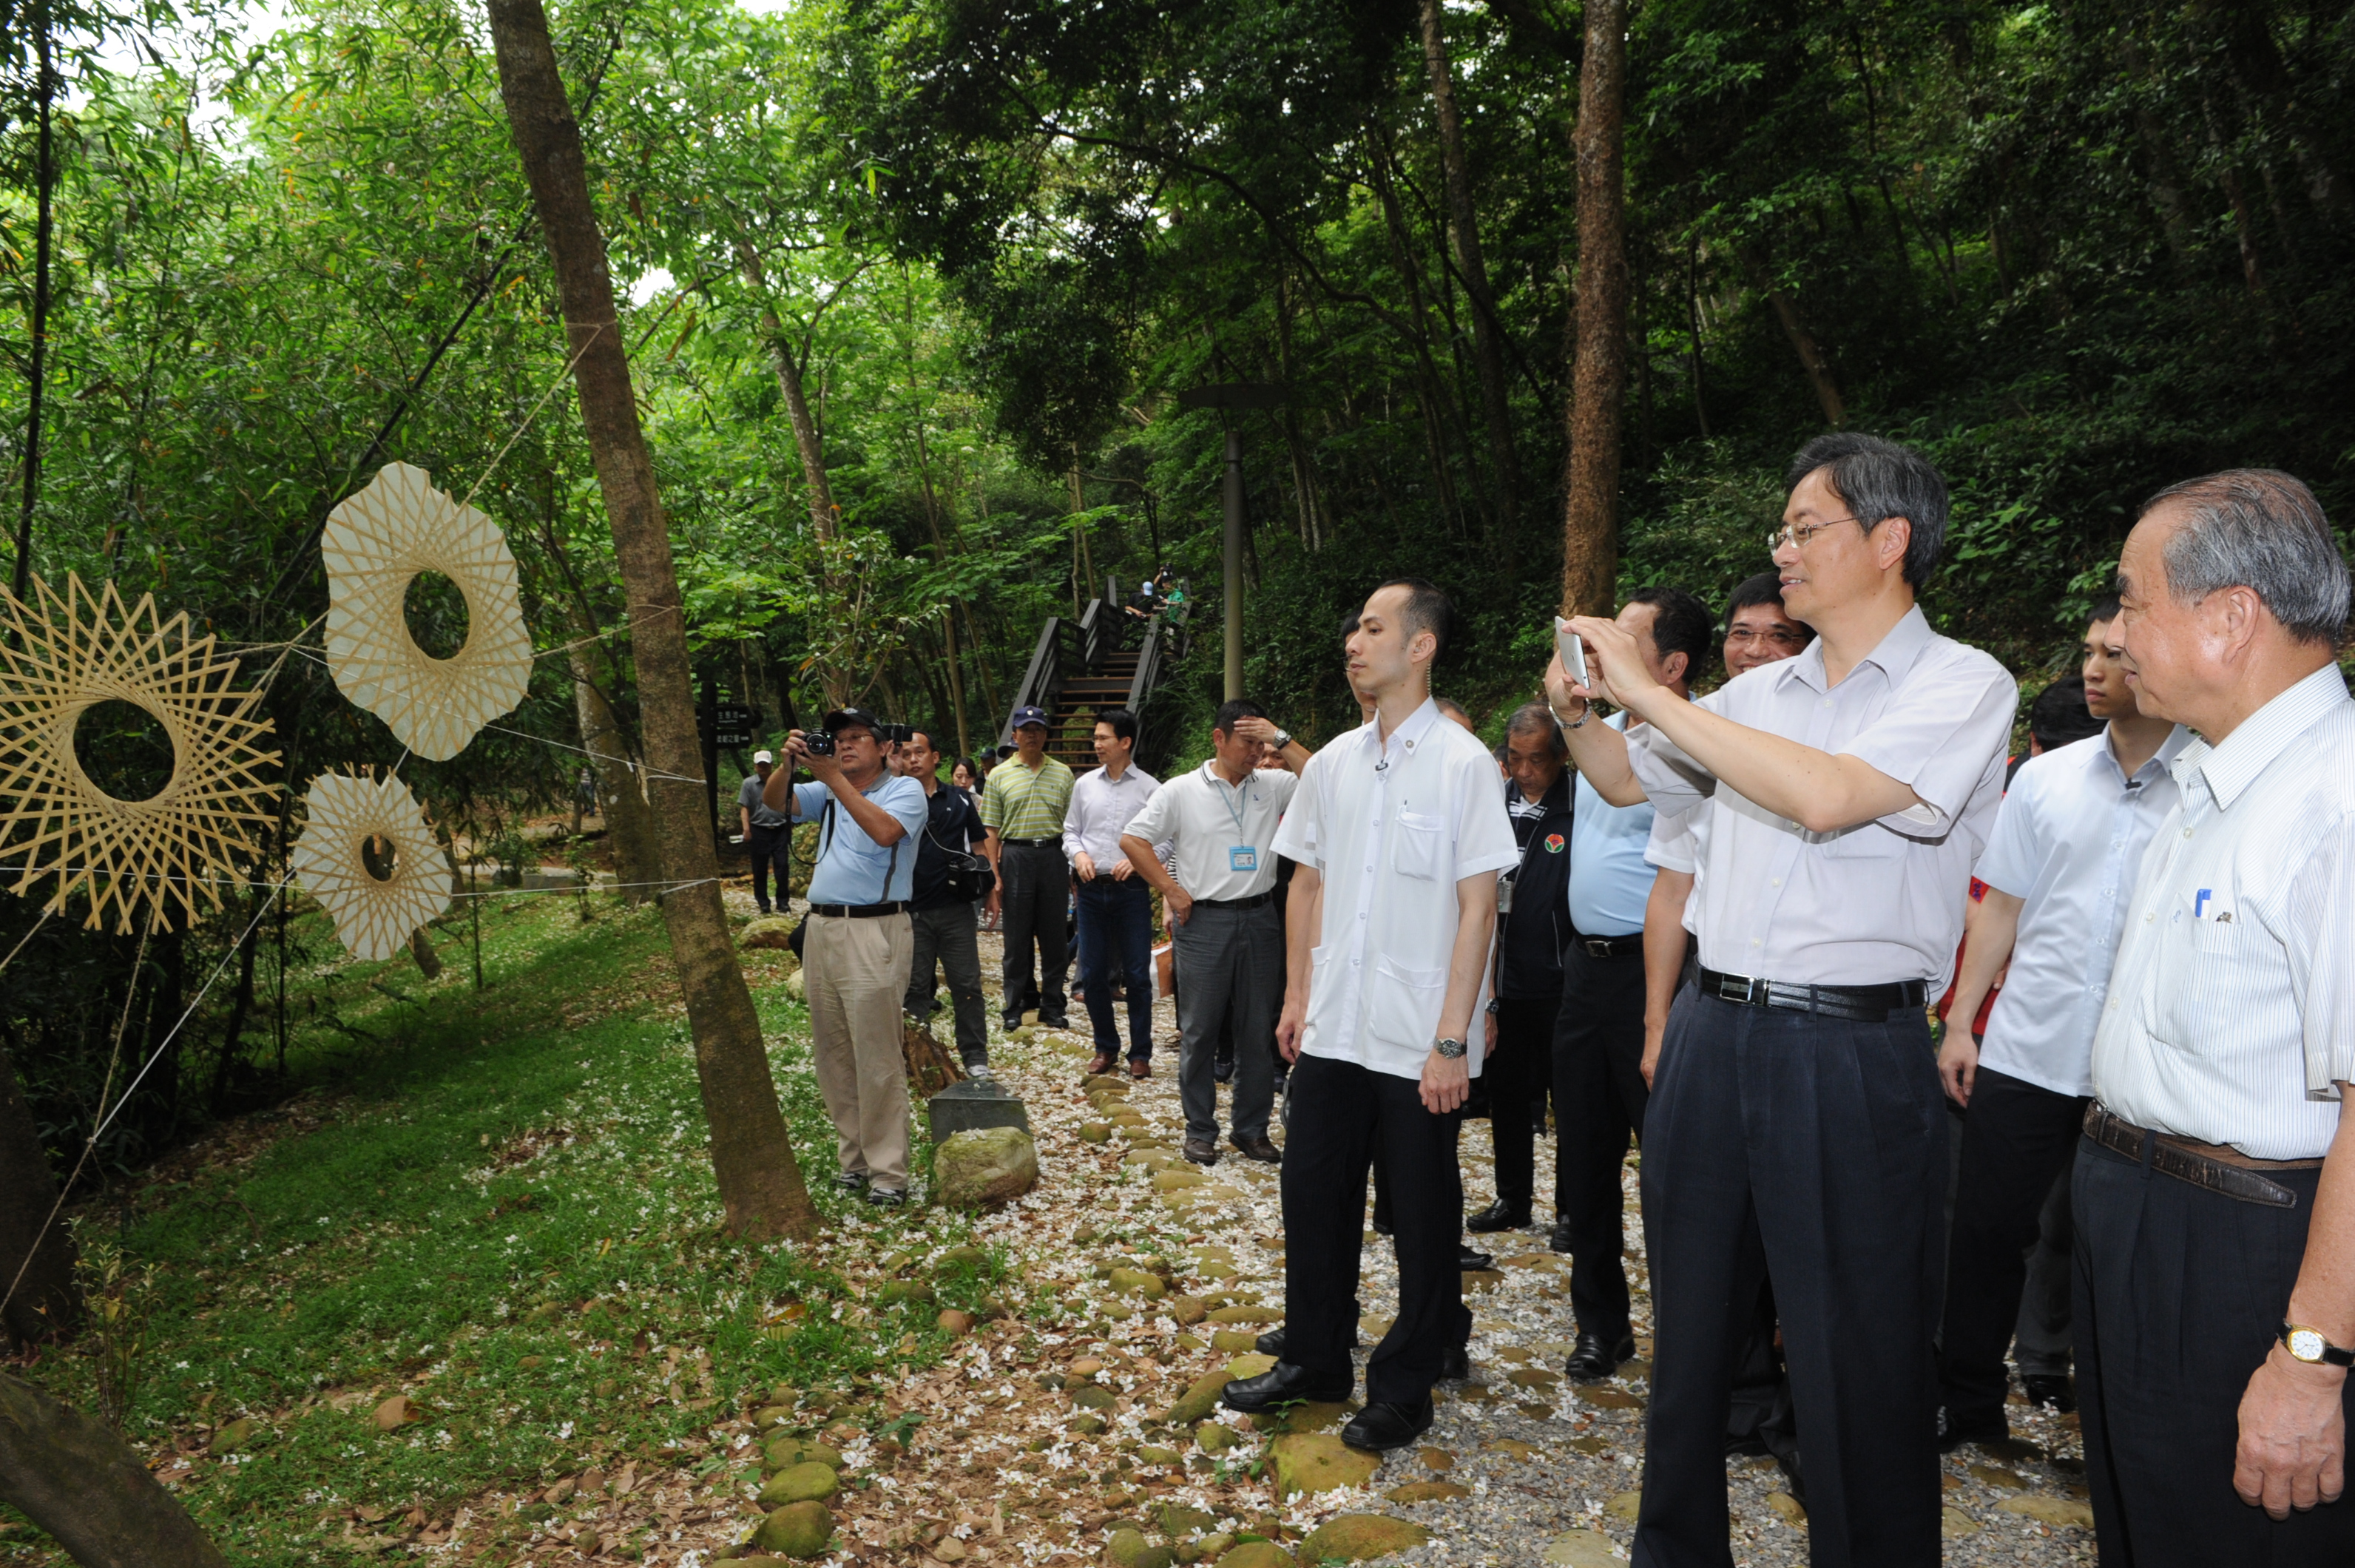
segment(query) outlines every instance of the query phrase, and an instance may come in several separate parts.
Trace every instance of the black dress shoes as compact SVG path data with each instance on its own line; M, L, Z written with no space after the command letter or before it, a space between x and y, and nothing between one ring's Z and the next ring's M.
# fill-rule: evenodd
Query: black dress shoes
M1635 1356L1636 1347L1631 1335L1623 1335L1615 1345L1606 1345L1600 1336L1582 1331L1576 1337L1572 1350L1565 1364L1565 1374L1574 1381L1588 1382L1603 1381L1614 1375L1619 1366Z
M1548 1248L1554 1253L1565 1254L1571 1253L1573 1249L1571 1225L1567 1220L1558 1220L1549 1231Z
M2078 1406L2071 1378L2064 1374L2026 1374L2021 1379L2025 1396L2031 1406L2046 1406L2063 1415L2075 1412Z
M1219 1084L1226 1084L1231 1082L1234 1072L1234 1059L1231 1055L1214 1056L1213 1070L1214 1082Z
M1259 1336L1253 1347L1258 1353L1282 1359L1286 1342L1286 1328L1281 1325ZM1352 1349L1362 1348L1362 1338L1353 1331L1351 1345Z
M1204 1166L1212 1166L1216 1164L1220 1157L1217 1146L1213 1142L1188 1137L1181 1146L1181 1153L1187 1160Z
M1354 1371L1335 1376L1316 1373L1303 1367L1281 1360L1274 1368L1257 1377L1229 1381L1222 1390L1220 1402L1229 1408L1251 1413L1297 1402L1346 1402L1355 1386Z
M1531 1219L1530 1209L1526 1205L1517 1207L1507 1204L1501 1198L1466 1219L1465 1229L1471 1232L1483 1233L1525 1228L1529 1225Z
M1470 1366L1467 1346L1451 1345L1444 1351L1441 1371L1439 1376L1441 1381L1462 1381L1470 1379Z
M1940 1405L1936 1418L1937 1450L1943 1456L1966 1445L2002 1442L2009 1437L2008 1422L1999 1410L1991 1416L1957 1418L1945 1405Z
M1433 1406L1428 1396L1412 1405L1385 1403L1369 1403L1344 1427L1341 1435L1346 1445L1378 1452L1392 1450L1410 1445L1429 1429L1433 1420Z
M1492 1267L1494 1260L1492 1254L1458 1243L1458 1266L1461 1271L1484 1271Z

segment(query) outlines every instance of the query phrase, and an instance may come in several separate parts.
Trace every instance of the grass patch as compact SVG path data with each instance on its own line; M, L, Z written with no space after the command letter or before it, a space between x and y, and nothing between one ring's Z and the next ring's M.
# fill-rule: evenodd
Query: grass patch
M774 1385L836 1392L836 1407L857 1417L860 1387L889 1362L931 1362L949 1341L932 1320L942 1306L976 1307L1001 1284L996 1263L959 1264L928 1275L938 1300L890 1302L823 1262L839 1256L858 1279L964 1241L962 1220L925 1207L883 1217L830 1187L834 1143L809 1064L805 1013L783 991L782 961L745 954L794 1144L821 1206L855 1246L748 1249L722 1236L692 1052L658 914L606 904L584 924L569 899L496 901L483 922L485 990L474 991L463 932L445 940L446 977L429 987L406 963L325 965L304 982L304 1038L314 1085L275 1117L306 1122L236 1163L216 1162L139 1192L119 1243L132 1263L153 1268L153 1312L128 1426L233 1562L314 1563L357 1507L442 1515L485 1488L515 1488L624 1457L716 1469L712 1431ZM32 1368L30 1376L87 1409L91 1391L89 1356L72 1348ZM1 1509L0 1561L62 1561ZM223 1458L201 1451L236 1418L255 1422L249 1443ZM396 1393L409 1397L418 1419L384 1432L371 1413Z

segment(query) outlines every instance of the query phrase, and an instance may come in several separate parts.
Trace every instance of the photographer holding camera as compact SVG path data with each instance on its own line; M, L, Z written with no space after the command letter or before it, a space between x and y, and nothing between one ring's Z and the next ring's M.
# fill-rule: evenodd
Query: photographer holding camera
M838 1137L839 1187L865 1192L870 1204L893 1207L906 1202L910 1134L900 1018L912 955L911 901L917 843L928 817L923 785L885 768L883 742L890 731L863 709L847 709L826 714L821 733L791 732L785 743L786 765L772 773L762 791L766 803L800 819L819 819L820 841L811 877L803 961L816 1077ZM795 763L806 768L815 781L788 787Z

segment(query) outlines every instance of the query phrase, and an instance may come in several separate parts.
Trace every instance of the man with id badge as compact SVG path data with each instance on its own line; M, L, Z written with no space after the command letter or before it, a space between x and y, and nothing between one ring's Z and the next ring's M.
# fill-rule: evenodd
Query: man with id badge
M1222 1022L1233 1008L1235 1068L1230 1115L1231 1142L1244 1156L1273 1164L1282 1155L1267 1134L1273 1099L1273 1028L1284 987L1283 925L1275 901L1276 864L1269 847L1298 782L1290 772L1254 766L1261 757L1264 710L1247 699L1224 703L1213 720L1213 757L1198 769L1163 784L1120 836L1121 851L1163 898L1172 933L1179 1015L1179 1086L1187 1125L1184 1157L1206 1167L1219 1159L1214 1056ZM1154 855L1154 844L1170 843L1175 874ZM1291 738L1278 730L1273 738L1282 746Z

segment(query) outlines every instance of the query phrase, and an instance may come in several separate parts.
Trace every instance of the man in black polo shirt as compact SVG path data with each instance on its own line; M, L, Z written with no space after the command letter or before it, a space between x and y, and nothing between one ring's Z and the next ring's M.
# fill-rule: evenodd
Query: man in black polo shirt
M945 972L954 1008L956 1044L967 1072L987 1076L986 1008L977 942L978 917L971 891L951 891L952 855L977 861L987 834L968 794L940 781L942 756L929 732L918 730L900 749L902 773L922 785L927 796L927 821L915 861L911 900L913 950L904 1010L920 1021L935 1011L935 967Z

